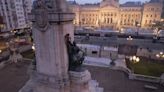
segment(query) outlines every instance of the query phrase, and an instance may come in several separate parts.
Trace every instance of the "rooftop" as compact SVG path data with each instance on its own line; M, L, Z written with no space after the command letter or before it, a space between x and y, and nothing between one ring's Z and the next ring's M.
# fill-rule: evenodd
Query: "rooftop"
M120 5L120 7L141 7L142 5L142 3L140 2L127 2L125 3Z

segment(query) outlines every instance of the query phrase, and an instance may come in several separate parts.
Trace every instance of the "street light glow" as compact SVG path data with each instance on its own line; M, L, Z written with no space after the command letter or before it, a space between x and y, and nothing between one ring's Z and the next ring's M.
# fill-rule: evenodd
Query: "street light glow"
M160 52L161 55L163 55L163 52Z
M138 58L135 56L133 56L133 60L136 60Z
M164 55L162 55L162 58L164 58Z
M136 59L136 62L139 62L140 60L140 58L138 56Z
M33 50L35 51L35 46L33 44L32 49Z
M128 59L134 63L136 63L140 62L140 58L136 56L132 56Z
M160 52L159 54L156 54L156 57L159 58L164 58L164 52Z
M129 40L130 40L130 41L134 39L130 36L126 39Z
M134 60L133 59L133 57L130 57L130 61Z
M155 54L157 55L155 56L159 58L161 56L159 54Z

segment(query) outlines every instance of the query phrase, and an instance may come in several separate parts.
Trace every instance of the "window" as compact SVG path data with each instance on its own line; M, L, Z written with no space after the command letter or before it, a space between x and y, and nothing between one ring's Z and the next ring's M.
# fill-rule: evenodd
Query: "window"
M148 17L148 15L145 16Z
M147 24L147 20L145 20L145 24Z
M155 15L155 19L157 17L156 13Z
M150 25L152 21L150 19L149 23Z
M151 8L151 11L154 11L154 8Z

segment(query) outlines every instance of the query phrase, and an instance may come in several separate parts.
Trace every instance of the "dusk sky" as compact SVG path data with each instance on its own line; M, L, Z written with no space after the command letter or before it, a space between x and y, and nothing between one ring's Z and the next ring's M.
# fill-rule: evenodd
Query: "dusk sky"
M78 2L79 3L83 3L81 4L86 3L94 3L102 1L103 0L74 0ZM151 1L149 0L120 0L120 3L124 3L128 1L142 1L140 2ZM71 1L73 0L68 0Z

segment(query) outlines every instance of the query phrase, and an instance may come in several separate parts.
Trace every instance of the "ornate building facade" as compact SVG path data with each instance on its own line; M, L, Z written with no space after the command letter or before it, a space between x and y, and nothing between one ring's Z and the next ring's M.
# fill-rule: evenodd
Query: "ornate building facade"
M104 0L100 3L96 4L90 4L80 5L75 2L73 2L70 4L72 9L76 16L74 22L75 25L78 26L93 27L97 27L106 28L106 27L110 28L117 29L125 27L125 28L134 27L139 27L148 28L156 21L160 21L162 12L162 0L152 0L143 4L139 2L128 2L124 4L119 4L119 0Z

